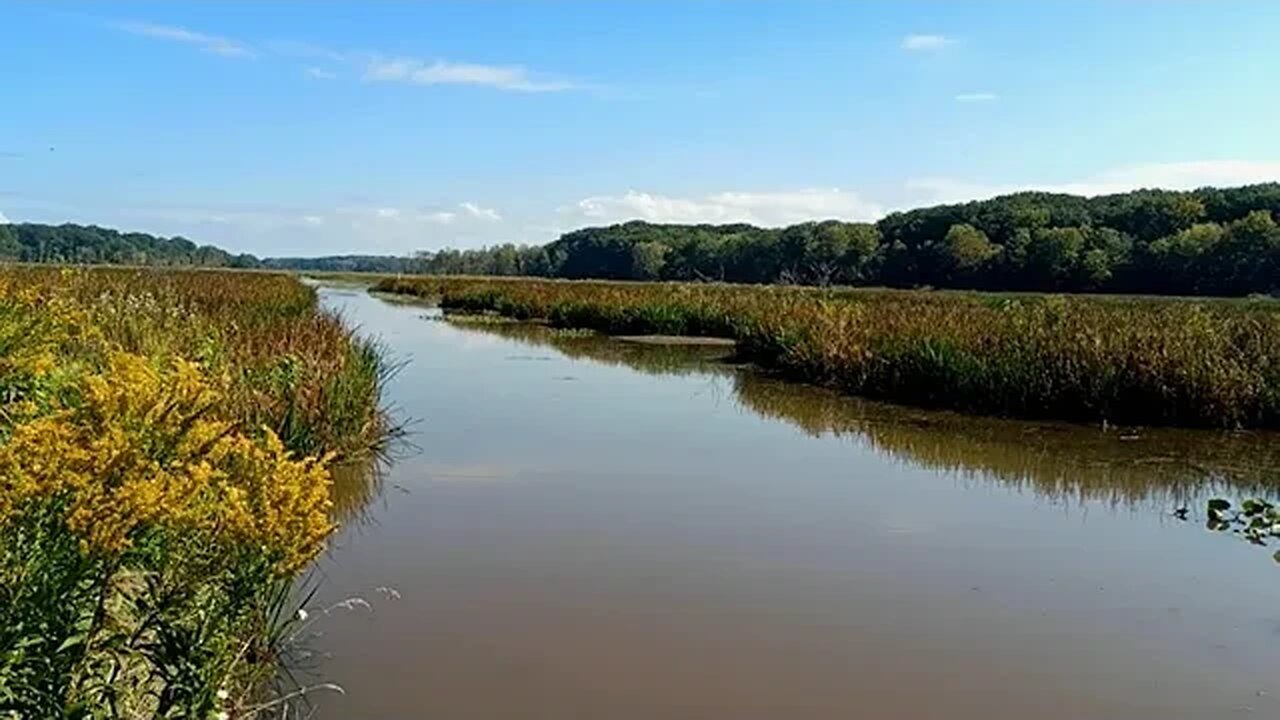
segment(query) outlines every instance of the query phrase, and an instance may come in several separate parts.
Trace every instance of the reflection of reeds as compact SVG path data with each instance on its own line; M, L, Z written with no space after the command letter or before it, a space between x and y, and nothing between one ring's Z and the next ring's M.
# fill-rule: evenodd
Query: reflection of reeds
M788 423L813 436L833 435L861 443L915 465L947 472L964 473L1057 498L1097 499L1126 504L1153 502L1166 506L1215 488L1273 494L1280 461L1280 438L1273 433L1161 429L1135 435L1061 423L1033 423L918 410L857 399L819 388L779 380L751 368L715 362L727 353L724 349L635 345L599 336L565 336L538 324L462 325L468 329L553 348L570 357L617 365L656 375L715 374L730 377L738 404L751 412Z
M656 345L616 341L592 331L554 328L538 323L505 321L496 322L480 319L487 316L450 315L445 318L453 325L544 347L552 347L568 357L580 357L607 364L623 366L649 374L685 374L703 371L713 371L716 366L707 367L701 366L705 361L725 358L732 352L731 348L682 345Z
M330 510L330 516L337 525L344 526L365 521L369 506L382 494L386 464L378 458L369 458L360 461L344 463L331 468L332 485L331 490L332 506Z
M803 388L747 371L734 375L735 394L742 405L761 415L785 420L812 435L831 435L851 438L911 463L939 470L978 475L1056 498L1102 499L1130 504L1153 500L1162 505L1189 498L1221 484L1252 492L1273 488L1280 462L1280 439L1269 433L1235 433L1162 429L1131 435L1063 424L1032 423L919 411L858 400L815 388Z

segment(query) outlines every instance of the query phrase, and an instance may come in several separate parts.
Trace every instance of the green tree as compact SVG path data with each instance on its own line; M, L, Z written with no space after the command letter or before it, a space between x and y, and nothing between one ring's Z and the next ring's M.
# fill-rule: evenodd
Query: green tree
M1280 268L1280 229L1271 213L1266 210L1255 210L1243 218L1228 225L1224 239L1216 245L1212 265L1217 274L1216 291L1228 294L1243 294L1275 291L1280 280L1276 275Z
M881 248L881 239L879 231L875 225L867 223L854 223L846 226L847 246L842 262L844 269L844 282L855 284L872 280L878 269L876 265Z
M662 271L666 264L666 256L670 252L670 248L660 242L639 242L632 247L632 277L641 280L652 280L660 278Z
M1026 250L1026 270L1030 279L1043 289L1052 290L1061 289L1073 272L1081 254L1085 248L1085 235L1080 227L1038 229L1030 234L1030 243Z
M17 236L8 223L0 223L0 260L5 261L15 261L21 259L22 247L18 241Z
M951 270L952 279L967 283L976 277L1000 252L1000 247L990 241L986 234L969 224L957 224L951 226L944 239L944 244Z
M529 276L549 276L553 274L553 269L550 257L546 249L542 247L532 246L527 246L520 249L520 258L521 274Z
M1102 288L1113 278L1115 266L1105 250L1098 248L1092 248L1084 251L1079 257L1078 264L1075 270L1075 281L1073 289L1086 290L1097 290Z
M492 249L491 273L496 275L511 276L519 274L519 257L516 247L511 244L505 244Z
M1199 223L1172 235L1161 238L1147 246L1144 270L1153 291L1180 294L1193 294L1210 284L1212 279L1203 276L1205 261L1224 238L1226 233L1223 227L1216 223Z
M1095 291L1110 287L1118 275L1131 261L1133 243L1128 236L1112 228L1091 228L1082 229L1084 237L1084 247L1078 258L1071 287L1076 290Z

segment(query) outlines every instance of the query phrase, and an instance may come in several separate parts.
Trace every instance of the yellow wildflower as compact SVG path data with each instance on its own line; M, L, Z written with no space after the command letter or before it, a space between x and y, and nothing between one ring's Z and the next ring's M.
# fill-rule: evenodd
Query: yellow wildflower
M166 527L182 533L195 533L215 543L237 543L266 548L282 573L296 570L314 556L330 531L328 458L293 460L276 435L264 427L258 440L236 430L230 422L205 416L218 398L194 364L178 360L162 370L136 354L112 353L103 372L86 377L81 384L81 407L17 426L8 442L0 446L0 522L34 500L59 498L67 500L66 523L88 552L112 554L127 549L135 533L143 527Z

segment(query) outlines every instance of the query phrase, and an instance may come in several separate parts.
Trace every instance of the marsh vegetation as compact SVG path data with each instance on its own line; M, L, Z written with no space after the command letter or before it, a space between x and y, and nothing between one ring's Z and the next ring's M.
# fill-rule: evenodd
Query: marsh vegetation
M1006 295L880 290L838 290L705 284L522 280L438 277L384 279L375 290L437 298L446 309L545 321L556 327L585 328L617 335L663 334L723 337L735 340L739 357L787 377L873 398L987 414L1105 423L1221 427L1273 427L1280 423L1280 307L1270 301L1196 301L1049 295Z
M315 293L289 276L267 274L11 268L0 271L0 708L25 718L95 718L253 716L278 707L267 692L292 621L294 579L322 548L335 526L330 471L338 462L354 462L379 453L393 428L379 405L386 368L376 347L356 337L339 318L318 308Z

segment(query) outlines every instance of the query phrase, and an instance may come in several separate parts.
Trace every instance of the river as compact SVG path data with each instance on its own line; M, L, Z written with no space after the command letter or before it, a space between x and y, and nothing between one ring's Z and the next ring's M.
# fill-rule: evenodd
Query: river
M383 342L392 358L405 363L387 390L399 416L413 419L410 442L376 482L347 489L351 513L318 568L316 608L361 598L316 619L311 676L342 685L346 693L316 695L317 717L560 720L944 718L1191 718L1276 717L1280 711L1280 573L1267 550L1202 528L1202 501L1216 492L1238 498L1280 478L1280 442L1268 435L1172 431L1132 433L1056 424L989 420L884 406L775 380L723 362L724 349L651 347L521 325L457 325L424 307L392 303L349 289L323 288L322 301ZM1191 521L1170 516L1186 503Z

